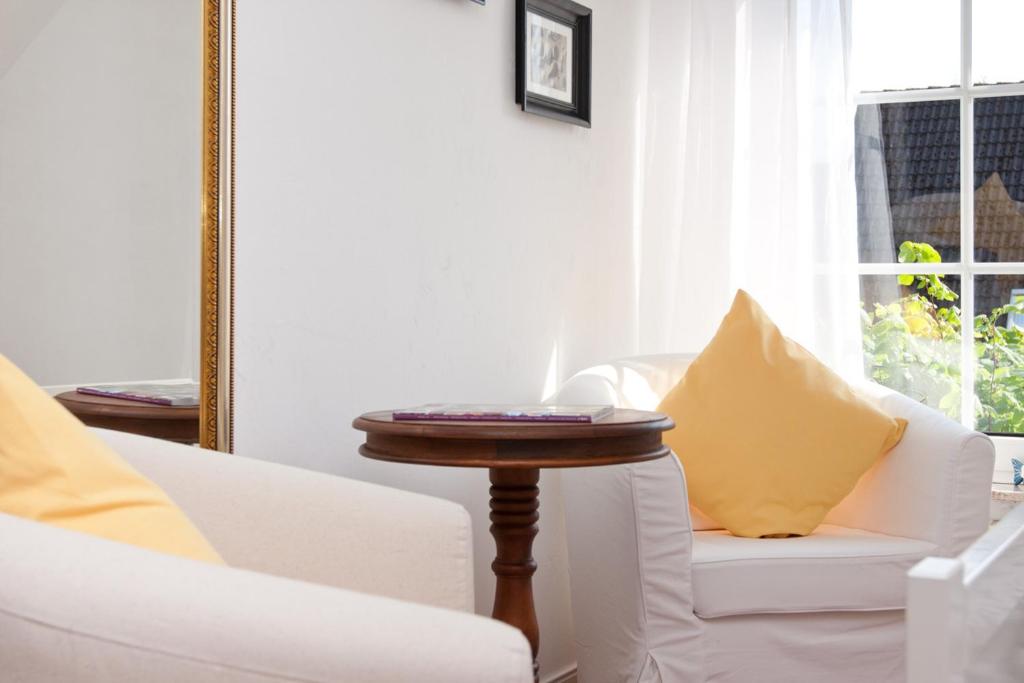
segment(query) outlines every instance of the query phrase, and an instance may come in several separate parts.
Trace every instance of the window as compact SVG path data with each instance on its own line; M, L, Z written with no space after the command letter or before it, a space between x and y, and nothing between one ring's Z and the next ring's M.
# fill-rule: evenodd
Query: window
M1024 459L1024 365L1024 52L1015 33L1024 22L1024 2L1017 0L854 0L854 74L860 91L855 122L858 227L865 368L873 379L925 402L969 426L995 435L1000 454L996 480L1008 481L1010 456Z

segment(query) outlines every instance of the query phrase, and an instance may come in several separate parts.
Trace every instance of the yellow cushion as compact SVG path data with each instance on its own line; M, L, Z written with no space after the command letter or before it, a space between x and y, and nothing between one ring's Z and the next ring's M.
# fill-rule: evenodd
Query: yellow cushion
M741 289L712 341L690 366L682 379L666 396L657 410L671 416L678 426L664 437L684 466L691 503L736 536L808 535L818 526L832 508L851 492L861 476L901 439L906 421L892 418L853 391L846 383L798 344L784 337L757 303Z
M183 513L162 490L139 474L8 360L0 354L0 512L166 553L222 564L222 559Z

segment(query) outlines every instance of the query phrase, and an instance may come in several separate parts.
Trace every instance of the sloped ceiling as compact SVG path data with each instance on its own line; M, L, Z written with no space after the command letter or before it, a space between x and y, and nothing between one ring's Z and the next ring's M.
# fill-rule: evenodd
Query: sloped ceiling
M47 25L68 0L0 0L0 80L4 77L36 37Z

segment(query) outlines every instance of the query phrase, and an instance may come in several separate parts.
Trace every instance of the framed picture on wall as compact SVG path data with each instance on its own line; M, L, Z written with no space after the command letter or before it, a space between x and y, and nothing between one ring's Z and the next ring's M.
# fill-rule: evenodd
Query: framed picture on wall
M525 111L586 127L591 126L591 60L592 10L570 0L517 0L517 30L516 89L517 101Z

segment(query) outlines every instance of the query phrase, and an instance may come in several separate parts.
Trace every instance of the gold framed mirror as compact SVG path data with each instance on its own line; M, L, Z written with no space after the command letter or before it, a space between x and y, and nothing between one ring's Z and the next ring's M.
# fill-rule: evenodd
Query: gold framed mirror
M233 368L234 241L235 235L234 187L235 58L236 0L204 0L203 119L202 220L201 255L199 378L200 392L200 446L230 452L232 448Z
M234 203L235 0L0 0L0 320L0 352L88 426L112 428L227 451L232 450L232 338ZM160 404L140 418L139 403Z

